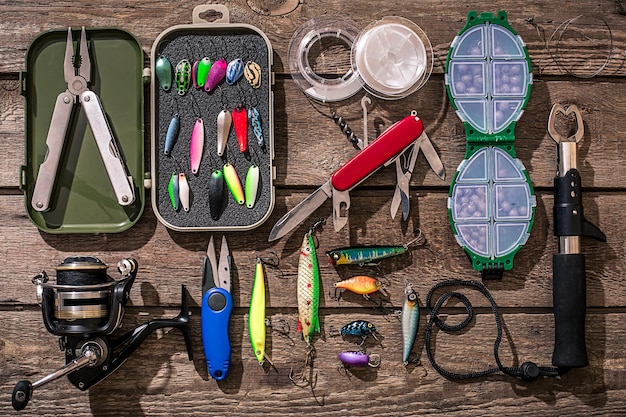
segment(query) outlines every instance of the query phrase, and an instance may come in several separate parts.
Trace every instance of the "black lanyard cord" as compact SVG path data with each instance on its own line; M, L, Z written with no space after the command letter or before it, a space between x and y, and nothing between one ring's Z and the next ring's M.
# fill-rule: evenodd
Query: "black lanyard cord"
M558 368L550 367L538 367L534 362L525 362L519 367L506 367L502 365L499 356L499 347L502 340L502 322L494 298L483 284L477 281L449 280L437 284L429 290L426 300L426 306L429 316L425 332L425 344L427 356L432 366L443 376L449 379L462 380L481 377L500 372L510 376L517 377L527 380L532 380L540 376L559 377ZM462 374L448 371L436 363L431 348L431 336L433 325L448 333L461 331L473 320L473 306L467 297L461 293L452 291L444 293L437 301L435 305L431 308L431 300L434 292L443 287L450 287L452 286L473 288L481 292L489 302L497 325L497 334L494 344L494 356L497 366L483 371L466 373ZM442 306L453 297L461 301L466 309L467 316L462 323L455 325L449 325L440 320L438 314Z

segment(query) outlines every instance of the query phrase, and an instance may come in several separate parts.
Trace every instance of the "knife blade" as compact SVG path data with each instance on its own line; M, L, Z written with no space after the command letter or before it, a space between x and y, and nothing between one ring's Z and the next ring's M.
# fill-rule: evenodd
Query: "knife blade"
M361 151L355 155L331 175L331 179L315 191L299 204L277 221L270 233L268 241L273 241L285 235L305 219L327 199L332 197L337 191L342 193L341 199L344 203L350 201L346 193L358 185L388 162L392 160L423 133L424 127L421 119L415 113L402 119L393 125ZM343 221L339 224L342 228L347 219L340 217ZM336 211L334 216L338 217Z
M424 132L422 137L419 139L420 143L420 148L429 164L432 170L443 180L445 180L445 170L441 160L428 136Z

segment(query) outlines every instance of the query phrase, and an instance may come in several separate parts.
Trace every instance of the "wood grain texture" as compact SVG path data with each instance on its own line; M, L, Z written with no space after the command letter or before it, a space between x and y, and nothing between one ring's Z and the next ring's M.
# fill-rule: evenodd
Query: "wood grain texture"
M505 329L500 354L505 367L530 361L549 366L554 343L552 284L552 256L558 249L552 229L553 179L556 169L556 146L545 130L552 103L577 104L583 113L585 135L578 149L579 170L583 181L585 216L607 234L606 244L583 238L582 248L587 258L587 303L586 338L590 366L565 373L559 378L525 382L499 374L462 383L439 376L426 357L424 334L427 318L425 298L430 288L446 279L480 279L452 234L447 215L448 190L452 176L465 154L465 130L446 97L443 69L451 41L464 24L470 6L452 1L429 2L301 1L292 12L292 1L227 0L231 22L255 25L269 37L274 53L276 205L270 219L254 231L226 233L233 258L233 295L235 307L231 322L232 361L230 377L217 384L207 373L200 332L200 302L202 261L210 233L171 232L158 221L147 196L145 213L135 226L123 233L54 235L41 232L28 220L18 174L24 162L24 100L18 86L27 47L40 32L69 26L116 27L131 31L144 51L146 68L154 39L170 26L190 23L194 1L157 1L142 3L112 0L99 2L44 2L7 0L0 4L0 201L0 282L0 415L93 416L295 415L329 416L472 415L497 416L623 415L626 411L626 355L624 323L626 312L626 226L622 218L626 204L625 25L620 3L608 0L560 3L508 1L498 3L528 47L533 67L533 92L516 129L516 150L537 191L536 219L529 240L515 258L515 268L500 281L486 282L499 307ZM395 15L411 19L425 30L433 46L435 61L432 76L422 89L401 101L375 100L369 111L368 135L371 139L415 108L425 123L427 133L440 154L447 173L445 182L433 174L424 158L419 156L411 184L411 211L408 222L390 218L389 211L395 184L394 167L383 168L352 192L348 226L337 232L333 231L330 201L323 205L296 230L277 242L266 242L273 223L321 184L356 151L329 117L332 110L345 117L358 136L362 136L361 94L332 106L310 102L290 76L287 51L293 33L306 22L321 15L340 16L363 28L382 16ZM140 268L119 334L151 319L176 316L184 283L188 286L195 360L188 361L181 333L174 330L159 331L149 337L117 373L84 393L63 379L39 388L25 412L14 412L8 400L15 383L22 379L37 380L61 367L64 359L56 337L45 331L31 278L44 269L53 277L55 265L71 255L94 255L106 262L113 277L118 259L136 257ZM316 387L298 388L288 379L290 369L301 369L306 347L296 331L297 307L295 290L299 246L304 232L321 216L329 221L317 235L322 284L321 311L322 333L314 338ZM496 327L487 301L475 291L464 290L477 312L469 327L456 336L435 330L434 357L443 368L457 372L477 371L494 366L493 349ZM253 354L246 326L256 256L265 255L274 250L280 258L280 269L267 268L267 315L276 323L283 319L291 326L287 336L268 330L268 351L276 367L259 366ZM383 261L377 268L332 267L323 252L342 246L407 243L418 227L425 234L428 244L399 257ZM366 319L377 325L379 340L367 339L366 350L381 355L381 368L338 370L337 352L356 349L353 339L333 336L337 329L355 319ZM420 292L420 330L412 355L420 361L405 368L401 362L401 331L397 317L407 280ZM371 300L346 292L340 301L334 299L333 283L364 272L383 280L390 297L383 299L375 293ZM341 74L350 60L345 51L322 53L316 65L326 74ZM570 73L601 67L607 45L607 26L612 32L611 58L598 77L583 80ZM441 315L446 322L459 323L464 319L462 303L450 302ZM496 12L495 4L483 1L470 5L474 10ZM145 117L146 172L149 168L149 117ZM562 23L581 15L565 32Z

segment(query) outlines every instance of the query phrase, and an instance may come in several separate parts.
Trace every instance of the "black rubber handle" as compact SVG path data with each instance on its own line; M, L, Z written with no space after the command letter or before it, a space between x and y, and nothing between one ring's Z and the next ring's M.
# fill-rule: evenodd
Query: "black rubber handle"
M588 366L588 360L585 342L586 289L585 260L584 254L555 254L553 258L553 299L555 323L555 342L552 363L555 367L574 368Z
M27 405L32 396L33 389L32 385L29 381L25 380L20 380L16 385L13 391L12 398L12 404L13 408L17 411L23 410Z

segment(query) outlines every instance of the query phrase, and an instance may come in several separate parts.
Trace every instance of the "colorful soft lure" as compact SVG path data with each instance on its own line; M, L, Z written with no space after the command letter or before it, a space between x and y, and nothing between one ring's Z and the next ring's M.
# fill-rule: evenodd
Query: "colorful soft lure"
M206 81L204 85L204 89L206 92L210 92L214 90L217 85L225 78L227 66L227 62L222 58L212 64L208 73Z
M250 85L255 89L260 88L261 84L261 68L259 64L253 61L247 61L244 67L244 76Z
M184 211L187 212L190 210L190 188L185 173L179 173L178 176L179 191L179 195L180 203Z
M423 243L425 240L420 230L418 236L406 244L399 246L374 246L352 247L339 248L326 252L329 257L331 262L334 266L341 265L375 265L378 261L383 259L401 255L407 252L411 244L418 243Z
M248 116L252 129L254 135L257 140L259 147L263 147L265 142L264 139L262 128L260 115L256 107L248 108Z
M182 96L186 94L189 89L191 81L192 68L190 63L187 59L183 59L176 65L175 72L176 85L178 94Z
M260 169L256 164L252 164L249 168L246 175L245 186L245 200L247 208L253 208L255 204L257 196L259 183L260 179Z
M197 118L193 128L190 143L190 169L193 174L197 174L198 172L202 157L204 145L204 127L202 118Z
M224 183L224 175L222 170L216 169L212 173L209 179L209 209L212 220L218 220L221 215L223 205Z
M171 120L167 130L164 149L164 155L167 156L170 154L177 139L179 130L180 122L180 118L177 112Z
M244 66L243 61L239 58L238 58L228 63L226 74L226 81L225 81L227 85L234 85L242 76L244 72Z
M367 276L354 276L354 277L335 283L334 282L334 287L342 290L348 290L352 292L366 296L378 291L384 296L388 295L382 282L375 278Z
M263 263L261 259L257 259L252 292L250 303L248 319L248 324L250 339L254 353L259 363L263 364L265 357L266 327L265 282L265 277Z
M227 162L223 167L224 178L228 188L230 192L235 200L239 205L243 205L245 201L244 192L238 175L233 165Z
M157 59L155 65L155 71L157 79L161 88L166 92L170 90L172 83L172 66L169 60L165 56L161 55Z
M419 320L419 314L418 295L413 289L411 284L407 283L405 290L405 298L402 309L401 321L402 323L403 349L403 357L402 359L405 366L409 364L409 356L417 335Z
M179 176L175 171L170 178L168 185L168 191L172 207L176 211L178 211L180 205L179 186Z
M309 347L312 342L314 332L320 332L320 326L318 314L319 303L320 285L319 267L318 263L313 235L313 231L311 230L304 235L300 251L298 268L297 287L298 315L298 329L301 329L303 337Z
M247 123L248 119L246 108L242 106L232 109L232 118L235 131L238 142L240 152L244 154L247 150L247 137L248 127Z
M217 153L220 157L224 154L228 139L232 123L232 118L231 113L227 110L223 109L218 113L217 120Z
M202 88L205 86L210 70L212 66L212 61L207 57L205 57L198 62L198 66L196 78L196 82L197 88Z

